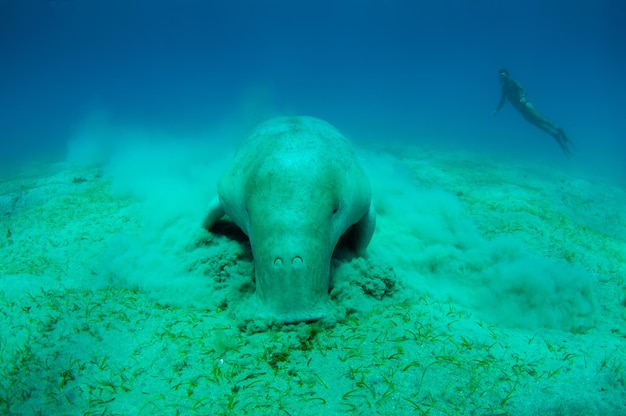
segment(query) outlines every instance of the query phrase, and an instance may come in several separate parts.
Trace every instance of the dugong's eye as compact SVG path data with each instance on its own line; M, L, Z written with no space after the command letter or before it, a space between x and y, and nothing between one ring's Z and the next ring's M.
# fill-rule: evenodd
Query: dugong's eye
M339 208L338 206L335 206L332 212L334 214L336 214L338 212Z

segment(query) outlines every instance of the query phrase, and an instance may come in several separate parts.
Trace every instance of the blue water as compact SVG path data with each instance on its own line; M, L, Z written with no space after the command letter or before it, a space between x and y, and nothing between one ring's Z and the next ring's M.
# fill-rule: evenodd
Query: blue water
M624 17L626 6L619 0L578 1L532 0L518 2L495 0L399 1L345 1L135 0L0 0L0 158L3 163L47 155L62 155L77 125L94 113L105 112L111 122L154 128L172 135L192 134L228 120L243 130L264 119L279 114L309 114L326 119L356 141L371 142L402 141L423 145L500 151L514 155L564 158L553 139L523 121L509 104L493 119L491 113L499 99L498 69L505 66L527 90L529 98L543 114L565 128L578 150L576 157L581 164L613 167L611 173L624 174L626 121L623 116L626 66Z
M624 331L624 190L626 186L625 0L34 0L0 0L0 364L0 413L5 414L227 414L374 414L460 414L625 415ZM333 298L339 322L326 328L312 324L265 331L237 318L252 296L254 265L250 248L223 235L206 233L199 227L224 162L218 160L255 125L272 116L300 114L324 118L359 145L393 146L394 156L414 158L405 164L365 151L379 224L367 258L333 263ZM500 93L497 71L504 67L527 89L529 99L541 113L564 128L576 146L574 157L567 160L553 139L527 122L508 104L492 118ZM29 170L9 181L3 175L6 167L39 160L77 160L127 140L107 167L55 165L44 172ZM483 157L488 151L507 157L502 160L547 161L545 168L504 169L501 161ZM561 168L611 175L622 187L581 175L563 176ZM434 147L460 155L422 151Z

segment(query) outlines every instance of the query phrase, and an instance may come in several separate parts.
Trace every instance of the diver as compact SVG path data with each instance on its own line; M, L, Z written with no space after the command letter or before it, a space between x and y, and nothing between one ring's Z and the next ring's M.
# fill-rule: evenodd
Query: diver
M572 155L570 150L571 142L563 130L550 121L541 116L531 103L527 100L524 88L515 80L509 77L509 73L507 69L500 69L499 74L499 78L501 85L501 97L496 109L493 112L494 118L497 113L504 105L507 99L527 121L543 130L555 139L565 154L569 157Z

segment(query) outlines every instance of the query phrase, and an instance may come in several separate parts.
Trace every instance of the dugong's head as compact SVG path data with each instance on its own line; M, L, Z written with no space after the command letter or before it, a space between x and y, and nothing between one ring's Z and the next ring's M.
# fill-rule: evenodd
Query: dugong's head
M369 183L347 175L346 167L307 156L294 154L287 158L282 155L265 159L248 178L246 185L245 207L248 221L247 227L255 264L256 296L265 313L283 322L312 321L324 316L328 306L329 279L331 258L339 238L368 212L370 201Z
M254 260L257 309L255 315L270 317L285 323L316 320L324 316L328 308L331 257L340 238L348 231L357 254L362 253L368 245L375 226L375 213L371 204L371 192L369 182L347 140L333 127L322 120L311 117L281 117L261 124L239 147L232 164L218 182L218 200L212 203L203 224L208 229L219 218L225 214L239 226L249 238Z

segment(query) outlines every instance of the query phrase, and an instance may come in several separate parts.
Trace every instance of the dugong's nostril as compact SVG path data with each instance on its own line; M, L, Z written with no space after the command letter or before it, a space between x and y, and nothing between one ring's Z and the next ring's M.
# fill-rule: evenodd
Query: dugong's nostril
M303 261L302 257L298 256L294 256L296 257L293 257L291 262L292 266L301 266L303 265ZM275 267L282 267L283 265L283 259L280 257L275 257L273 263Z

